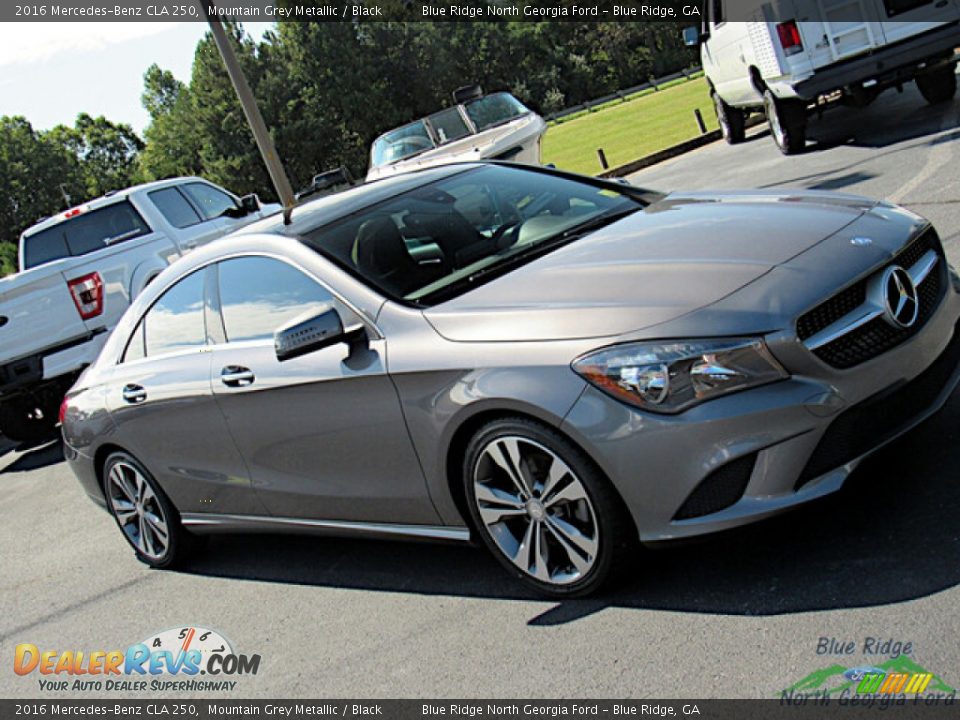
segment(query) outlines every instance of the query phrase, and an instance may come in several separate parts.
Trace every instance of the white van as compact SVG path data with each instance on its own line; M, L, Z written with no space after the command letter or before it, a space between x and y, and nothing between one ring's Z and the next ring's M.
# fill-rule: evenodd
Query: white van
M948 102L956 94L956 49L960 44L960 0L710 0L706 0L706 14L700 28L687 28L683 33L687 45L700 44L702 63L724 137L730 144L743 140L746 114L756 111L765 111L773 138L784 154L796 152L805 147L807 114L811 107L839 102L860 107L871 102L882 90L915 81L924 98L931 103Z

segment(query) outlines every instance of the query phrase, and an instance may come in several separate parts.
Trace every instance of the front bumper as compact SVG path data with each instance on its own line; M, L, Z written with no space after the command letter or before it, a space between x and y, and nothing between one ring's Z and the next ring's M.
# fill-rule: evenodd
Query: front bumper
M951 286L926 326L903 344L848 371L834 371L815 361L787 380L705 403L675 417L640 412L589 387L564 419L563 429L589 452L618 489L634 519L642 542L654 542L693 536L747 524L836 491L864 457L924 420L944 405L960 378L960 295Z

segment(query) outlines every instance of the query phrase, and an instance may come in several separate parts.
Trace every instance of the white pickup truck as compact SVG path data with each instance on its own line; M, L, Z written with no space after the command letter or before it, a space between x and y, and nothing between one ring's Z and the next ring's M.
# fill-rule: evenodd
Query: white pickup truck
M167 265L194 248L281 209L278 205L261 205L254 194L240 198L202 178L190 177L153 182L112 193L54 216L24 231L19 240L19 273L0 281L0 433L13 441L36 441L53 433L62 397L83 369L96 358L105 340L134 297Z
M960 46L960 0L706 0L706 15L700 27L687 28L683 34L688 45L700 45L701 59L724 138L731 144L743 141L746 115L757 110L765 112L773 139L785 155L801 151L805 146L808 112L837 103L863 107L885 89L915 81L923 97L930 103L950 102L957 90L955 49Z

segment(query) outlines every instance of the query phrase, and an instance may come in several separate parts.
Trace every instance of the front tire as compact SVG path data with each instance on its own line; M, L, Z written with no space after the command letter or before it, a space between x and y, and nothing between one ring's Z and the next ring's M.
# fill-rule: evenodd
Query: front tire
M777 146L783 154L788 155L800 152L805 148L806 140L806 127L807 121L806 108L803 102L798 100L783 100L775 97L770 90L766 89L763 94L764 106L771 134Z
M140 561L154 568L170 568L182 563L194 547L194 538L181 525L178 513L149 471L136 459L124 452L116 452L108 457L104 465L103 474L104 495L109 509L122 533Z
M465 494L472 522L483 542L506 570L541 594L557 598L585 596L598 590L629 557L637 535L625 507L603 474L582 451L556 431L529 420L518 418L493 421L479 430L468 446L463 470Z
M716 93L711 93L718 122L724 140L731 145L742 142L745 138L746 114L741 110L730 106Z
M955 65L950 65L943 68L917 76L916 83L921 94L929 104L936 104L948 102L955 97L957 89L957 79Z

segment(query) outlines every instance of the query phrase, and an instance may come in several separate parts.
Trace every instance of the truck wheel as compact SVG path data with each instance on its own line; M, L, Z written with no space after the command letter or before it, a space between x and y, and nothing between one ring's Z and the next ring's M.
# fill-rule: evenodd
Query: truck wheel
M38 407L36 403L17 398L0 404L0 434L15 442L34 443L51 439L56 436L56 428L57 418L55 409Z
M732 145L743 141L745 136L745 113L741 110L730 106L714 91L711 95L722 135L727 143Z
M797 153L804 149L806 142L806 109L802 101L796 100L782 100L775 97L770 90L766 89L763 96L765 110L771 134L780 151L786 155Z
M949 66L917 76L916 81L917 87L926 101L931 104L947 102L953 99L957 90L957 78L954 65Z

